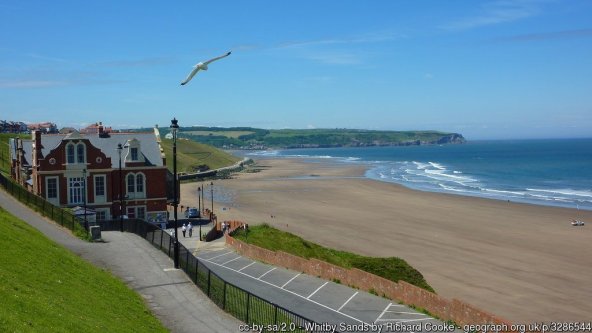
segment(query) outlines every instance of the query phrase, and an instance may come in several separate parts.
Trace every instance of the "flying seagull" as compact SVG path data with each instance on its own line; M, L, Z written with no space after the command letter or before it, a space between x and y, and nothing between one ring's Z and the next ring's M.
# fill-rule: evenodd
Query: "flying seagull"
M186 84L196 75L199 70L206 70L208 69L208 65L213 62L228 56L232 53L231 52L227 52L227 53L221 56L213 58L204 62L200 62L195 65L193 69L187 77L182 83L181 81L181 85L185 85Z

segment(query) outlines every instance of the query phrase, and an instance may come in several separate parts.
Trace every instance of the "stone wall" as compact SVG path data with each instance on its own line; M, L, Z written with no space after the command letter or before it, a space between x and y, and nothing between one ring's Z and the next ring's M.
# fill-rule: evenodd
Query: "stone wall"
M277 266L283 267L325 279L334 281L338 280L341 284L357 288L366 291L371 291L395 301L425 309L442 320L451 320L459 325L476 324L504 324L511 328L511 323L462 301L455 299L450 300L428 291L415 286L404 281L394 282L367 272L354 268L348 269L315 259L305 259L280 251L275 252L253 245L245 243L226 234L226 243L236 249L239 254ZM231 224L231 229L242 226L242 221L225 221Z

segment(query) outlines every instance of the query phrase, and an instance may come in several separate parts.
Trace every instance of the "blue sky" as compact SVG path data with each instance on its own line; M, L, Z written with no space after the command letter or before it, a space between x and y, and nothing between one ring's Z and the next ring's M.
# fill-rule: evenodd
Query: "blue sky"
M471 139L568 137L590 137L592 132L592 1L517 0L513 1L404 1L387 0L349 1L270 1L0 1L0 118L29 122L52 121L61 126L80 127L96 121L118 128L170 125L170 119L177 117L180 125L249 126L268 128L355 128L405 130L430 129L459 132ZM207 72L199 72L187 86L179 85L196 63L232 50L231 56L212 64Z

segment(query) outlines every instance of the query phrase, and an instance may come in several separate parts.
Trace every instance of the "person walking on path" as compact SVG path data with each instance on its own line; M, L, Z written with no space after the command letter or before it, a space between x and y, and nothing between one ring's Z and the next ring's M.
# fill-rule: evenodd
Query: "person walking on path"
M192 237L192 233L193 227L191 222L188 223L188 229L190 239Z
M182 226L181 230L182 230L183 237L186 237L186 225L185 222Z

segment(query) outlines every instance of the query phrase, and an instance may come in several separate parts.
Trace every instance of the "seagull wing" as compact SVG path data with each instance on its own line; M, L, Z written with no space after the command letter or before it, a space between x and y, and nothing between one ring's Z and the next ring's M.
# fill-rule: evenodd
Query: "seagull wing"
M196 74L199 70L200 69L199 66L196 65L194 68L183 82L181 82L181 85L184 85L188 83Z
M231 52L227 52L227 53L221 56L213 58L204 62L204 65L207 65L213 62L228 56L232 53Z

